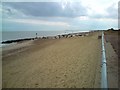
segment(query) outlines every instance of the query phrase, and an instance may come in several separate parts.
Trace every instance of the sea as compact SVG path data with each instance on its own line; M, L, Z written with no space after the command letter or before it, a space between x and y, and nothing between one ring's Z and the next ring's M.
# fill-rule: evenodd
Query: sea
M1 43L2 41L13 40L19 39L30 38L35 38L36 36L36 32L38 37L49 36L54 36L64 34L73 33L80 32L84 32L82 31L73 31L75 32L71 31L0 31L0 43L0 47L3 47L11 44L3 44ZM87 32L89 31L84 31Z

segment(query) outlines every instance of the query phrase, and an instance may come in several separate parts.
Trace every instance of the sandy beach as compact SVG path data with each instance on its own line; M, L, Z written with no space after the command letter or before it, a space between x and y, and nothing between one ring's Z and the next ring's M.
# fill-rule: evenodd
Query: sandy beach
M2 55L3 57L2 61L3 69L3 88L100 88L101 74L101 39L98 39L98 35L102 35L101 34L100 32L94 32L87 36L83 37L77 37L67 38L42 40L42 39L32 41L23 43L19 43L20 48L17 45L15 46L3 49L3 53ZM108 48L111 47L108 44ZM111 64L112 62L107 61ZM114 86L112 87L116 87L118 86ZM23 44L25 45L20 45ZM111 56L106 56L109 57Z
M96 79L96 77L99 77L100 73L101 52L101 40L97 39L98 35L97 33L92 35L84 37L80 37L66 38L61 39L41 40L36 40L31 42L33 43L28 45L30 46L15 49L11 49L7 50L7 51L3 49L3 88L21 88L19 87L28 88L51 88L49 87L56 88L88 88L99 87L100 82L99 78Z

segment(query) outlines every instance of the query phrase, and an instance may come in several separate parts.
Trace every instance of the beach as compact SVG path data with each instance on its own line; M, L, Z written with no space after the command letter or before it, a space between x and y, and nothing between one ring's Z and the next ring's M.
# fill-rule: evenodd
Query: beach
M101 82L101 53L101 39L98 39L98 36L101 35L101 32L94 32L87 35L89 36L79 37L64 38L58 39L39 39L28 41L22 42L14 45L10 47L3 48L2 61L2 68L3 72L2 85L3 88L100 88ZM112 47L108 45L107 50L107 51L112 49ZM109 65L114 62L110 62L109 63L110 59L108 59ZM110 55L107 55L107 58L111 58L110 57ZM114 85L111 87L119 87ZM111 69L110 67L109 72ZM115 67L114 70L116 69ZM110 74L113 75L115 74Z

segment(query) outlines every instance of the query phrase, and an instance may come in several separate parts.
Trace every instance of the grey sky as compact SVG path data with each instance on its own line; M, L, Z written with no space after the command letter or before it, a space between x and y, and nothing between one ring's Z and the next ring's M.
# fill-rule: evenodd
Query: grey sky
M118 11L117 6L118 0L111 0L111 2L108 1L110 0L100 0L102 1L91 0L91 2L88 0L81 0L78 2L73 2L73 0L62 0L65 2L3 2L2 4L3 8L0 9L1 10L3 14L3 18L4 30L7 30L12 28L13 29L17 30L18 27L23 25L22 29L25 30L26 30L26 26L30 26L31 28L27 28L28 30L32 28L34 30L34 27L36 30L36 26L39 30L50 30L54 28L54 30L62 29L63 30L70 29L75 30L98 29L105 29L113 27L113 28L117 28L117 23ZM15 24L17 26L15 26L11 24ZM31 26L32 24L32 27Z

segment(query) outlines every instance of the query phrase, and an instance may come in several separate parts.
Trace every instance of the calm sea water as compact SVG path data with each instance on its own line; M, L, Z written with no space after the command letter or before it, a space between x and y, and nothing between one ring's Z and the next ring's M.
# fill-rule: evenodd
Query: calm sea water
M3 31L2 34L2 41L9 40L19 39L26 38L32 38L36 37L36 32L38 37L47 36L52 36L64 33L64 31Z

